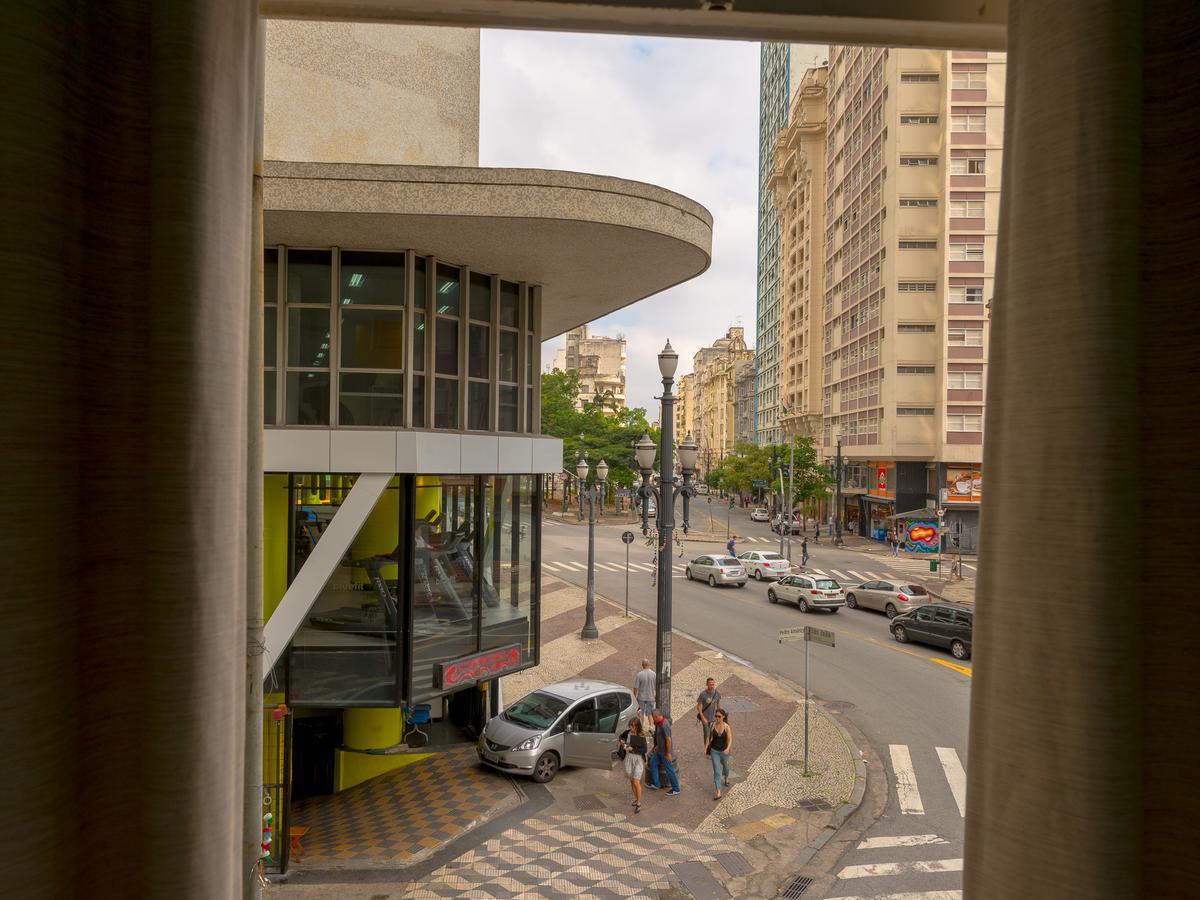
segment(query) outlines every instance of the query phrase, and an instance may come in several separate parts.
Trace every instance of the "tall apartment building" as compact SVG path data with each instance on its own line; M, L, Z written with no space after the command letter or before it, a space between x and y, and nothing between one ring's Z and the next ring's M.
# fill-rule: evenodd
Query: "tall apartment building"
M700 458L708 470L714 467L733 450L736 430L735 404L736 396L735 386L739 371L745 378L746 364L753 365L754 351L745 343L744 328L737 326L728 329L725 335L709 346L700 349L693 357L693 373L695 377L695 436L700 448Z
M755 419L756 399L756 388L755 365L752 359L738 361L735 365L734 384L734 446L744 443L754 443L756 439Z
M883 537L891 514L918 510L942 500L949 524L962 523L964 548L974 547L982 482L982 431L989 306L993 291L1000 185L1006 57L996 52L954 52L838 46L832 49L828 74L828 124L826 176L822 447L832 457L839 438L848 467L843 492L845 521L860 534Z
M825 261L824 234L826 155L827 67L809 68L792 99L788 125L778 134L773 153L775 168L768 182L777 212L781 241L779 320L780 347L779 380L780 400L778 421L782 437L805 436L817 439L822 435L824 318L822 312Z
M612 337L588 334L588 329L585 325L567 332L565 346L556 353L554 368L560 371L576 371L580 377L580 390L576 400L576 407L581 408L599 396L607 409L614 411L626 407L626 342L623 336Z
M675 432L677 438L681 439L690 434L694 434L695 422L695 402L696 380L695 373L688 373L679 378L676 383Z
M802 72L802 60L792 58L803 53L801 45L768 42L761 45L760 56L759 169L757 265L756 355L756 435L759 443L778 442L781 432L778 421L780 346L779 311L780 230L768 181L774 169L773 151L778 133L788 122L789 104Z

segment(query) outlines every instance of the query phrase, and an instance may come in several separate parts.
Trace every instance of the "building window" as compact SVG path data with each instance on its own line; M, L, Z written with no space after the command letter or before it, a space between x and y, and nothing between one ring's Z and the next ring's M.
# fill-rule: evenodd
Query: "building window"
M956 199L950 199L950 218L982 218L985 214L985 201L981 199L966 200Z
M978 347L983 345L983 334L982 329L951 329L947 332L948 336L948 342L950 345Z
M934 409L930 407L897 407L896 412L897 416L932 416L934 413Z
M983 376L983 372L949 372L947 375L947 387L951 389L970 389L975 390L982 389Z
M947 430L951 432L978 432L982 431L982 414L951 414L947 416Z
M900 115L900 125L937 125L939 116L935 114L915 114L913 115Z
M278 306L280 281L279 276L279 249L271 247L264 250L264 302L263 355L264 375L263 412L265 425L274 425L276 421L276 410L278 375Z
M956 114L951 116L951 131L957 133L982 133L986 131L986 118L984 114Z
M901 83L937 83L940 77L938 72L903 72L901 75Z
M912 239L901 239L899 242L899 249L904 250L937 250L937 240Z
M952 74L952 89L986 89L986 72L980 71L954 71Z
M951 158L950 174L955 175L985 175L985 164L986 160L983 158Z
M898 205L902 208L935 208L937 205L937 200L933 198L901 198Z
M903 281L898 283L898 290L901 292L931 292L936 291L936 282L916 281Z
M326 425L330 423L331 308L332 286L332 253L328 250L288 250L285 277L286 316L285 385L285 423L291 425Z
M917 167L932 167L938 165L938 157L934 156L904 156L900 158L900 166Z
M984 244L962 243L952 243L949 247L949 259L952 261L982 261L984 258Z
M898 333L933 333L936 329L936 325L932 323L899 323L897 326Z
M928 375L935 374L936 370L935 365L897 365L897 374L906 375Z

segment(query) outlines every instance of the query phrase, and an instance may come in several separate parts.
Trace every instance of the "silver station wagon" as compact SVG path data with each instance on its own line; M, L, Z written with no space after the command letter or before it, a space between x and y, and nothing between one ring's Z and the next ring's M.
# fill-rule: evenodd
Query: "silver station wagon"
M811 575L788 575L778 581L768 589L768 599L772 604L785 600L796 604L801 611L806 613L817 609L827 609L835 613L846 604L846 595L837 581L831 578Z
M929 603L933 600L924 587L907 581L886 580L867 581L857 587L849 588L847 595L847 605L852 609L861 608L877 610L883 612L890 618L915 607Z
M733 584L743 588L748 580L746 568L739 559L725 555L700 556L692 561L685 567L685 577L689 580L707 581L710 586Z
M552 780L562 766L610 768L617 750L618 738L635 714L636 704L629 688L602 681L566 681L546 686L523 697L488 722L477 744L477 754L483 763L504 773L525 775L543 783Z

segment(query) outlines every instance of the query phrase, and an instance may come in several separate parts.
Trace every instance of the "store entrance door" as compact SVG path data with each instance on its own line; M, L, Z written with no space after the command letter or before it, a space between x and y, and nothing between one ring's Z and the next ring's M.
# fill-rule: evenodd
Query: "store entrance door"
M334 794L335 782L335 752L341 741L341 722L336 714L310 716L297 715L293 720L292 793L293 802L311 796Z

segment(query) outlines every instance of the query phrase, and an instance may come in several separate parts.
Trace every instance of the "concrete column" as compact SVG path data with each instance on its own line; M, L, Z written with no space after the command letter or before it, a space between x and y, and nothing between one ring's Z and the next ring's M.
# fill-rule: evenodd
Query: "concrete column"
M1200 74L1194 47L1200 29L1194 3L1011 2L1001 243L993 313L984 470L987 475L975 640L964 883L967 897L1175 897L1196 891L1187 848L1195 846L1195 699L1200 693L1193 647L1200 607L1177 582L1194 539L1200 329L1195 311L1196 220L1200 217L1200 177L1194 159L1200 137L1190 85Z
M256 12L251 0L109 0L101 8L66 0L0 6L0 168L5 174L0 229L5 289L0 295L0 480L3 484L0 666L5 726L0 729L0 871L6 897L231 897L242 895L241 845L247 607L248 353Z

